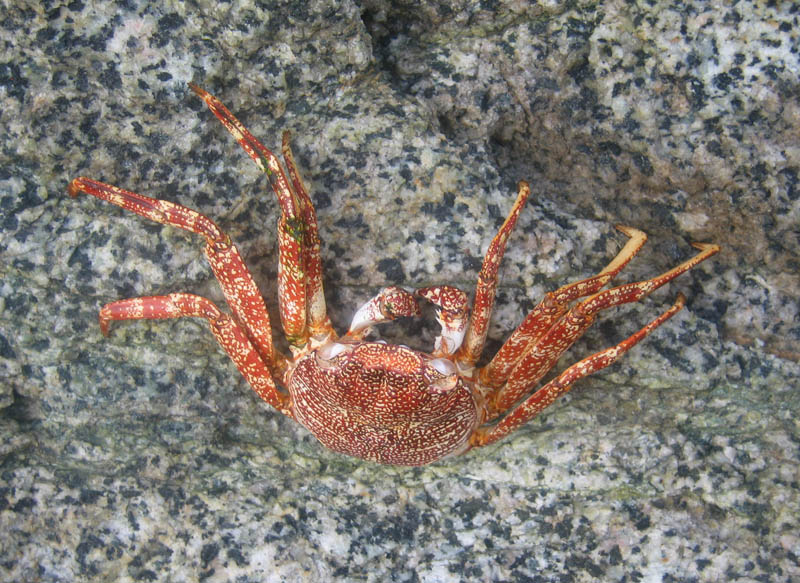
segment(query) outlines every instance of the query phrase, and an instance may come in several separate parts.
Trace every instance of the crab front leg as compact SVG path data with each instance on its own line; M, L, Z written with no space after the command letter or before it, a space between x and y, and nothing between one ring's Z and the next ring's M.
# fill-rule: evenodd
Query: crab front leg
M570 390L574 382L610 365L655 329L683 308L685 297L678 293L675 303L666 311L637 332L618 344L581 360L568 368L556 378L546 384L515 407L496 424L478 428L470 439L470 447L478 447L492 443L504 437L532 419L562 395Z
M452 286L440 285L417 289L415 293L436 306L436 316L441 329L440 335L435 338L433 356L438 357L451 358L461 346L467 329L469 308L467 294Z
M483 349L496 293L498 272L508 239L522 209L530 194L530 189L528 183L520 180L518 187L518 196L509 214L498 232L490 244L484 259L476 287L471 318L466 333L466 338L456 354L456 359L460 367L465 370L470 369L479 358Z
M405 290L397 286L388 286L360 307L355 313L346 337L351 340L360 341L368 334L372 326L383 323L402 317L414 317L420 315L420 309L413 295Z
M279 246L279 259L278 282L281 319L285 334L293 350L304 350L312 336L317 344L336 337L326 313L322 280L319 239L315 211L297 171L288 141L290 134L284 133L282 147L292 183L288 180L277 157L249 132L237 118L215 97L193 84L189 87L202 98L211 111L234 137L261 170L266 173L277 197L281 212L278 224Z
M349 340L362 340L373 326L403 317L418 317L421 313L414 295L421 296L437 307L437 320L441 327L441 334L435 338L435 347L432 353L434 357L450 358L459 347L463 339L467 323L468 301L465 293L452 286L441 285L417 289L413 294L397 286L389 286L383 289L356 311L346 336Z

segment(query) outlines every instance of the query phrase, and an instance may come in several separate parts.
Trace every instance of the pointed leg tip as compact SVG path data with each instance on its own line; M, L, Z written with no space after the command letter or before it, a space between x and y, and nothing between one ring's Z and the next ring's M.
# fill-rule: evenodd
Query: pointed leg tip
M685 306L686 302L686 297L683 293L679 292L678 293L675 300L673 304L673 307L678 310L681 309Z
M109 307L111 305L106 303L100 310L98 314L98 321L101 332L103 336L107 338L109 335L109 326L112 319L112 313Z
M83 179L81 176L77 178L73 179L70 183L67 188L67 192L69 196L73 198L77 198L80 193L82 192L81 183Z
M199 96L204 98L204 97L207 93L206 91L201 88L197 85L191 82L188 82L188 85L191 90Z
M701 251L706 252L710 255L718 253L721 249L720 245L711 243L691 242L692 247Z
M616 224L615 227L617 230L624 234L628 237L632 239L639 238L643 240L647 240L647 235L639 229L632 227L620 224Z
M527 181L521 180L518 184L518 194L517 199L515 203L515 208L521 208L527 200L530 195L530 187Z
M216 112L214 105L215 100L214 96L197 85L190 82L188 85L192 91L202 99L211 110Z

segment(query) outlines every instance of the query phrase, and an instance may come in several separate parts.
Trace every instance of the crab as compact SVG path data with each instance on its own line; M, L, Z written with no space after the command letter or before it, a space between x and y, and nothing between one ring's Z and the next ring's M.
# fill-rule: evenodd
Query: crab
M520 181L514 205L488 248L478 278L470 313L468 294L450 285L438 285L409 291L397 286L386 287L356 311L348 331L339 337L327 316L316 212L294 162L287 131L282 136L283 169L276 155L259 142L219 100L201 88L189 85L267 176L281 208L278 223L278 295L280 319L291 354L280 352L274 345L270 318L262 296L234 243L211 219L189 208L84 177L75 178L68 187L69 195L88 194L154 221L202 235L206 240L204 251L232 313L224 313L210 300L187 292L132 298L107 303L99 312L100 330L107 336L112 321L190 317L205 318L217 340L257 395L270 405L309 430L322 445L337 452L385 464L420 466L498 441L526 423L570 389L575 381L608 366L684 307L685 299L680 292L669 308L625 340L576 362L537 389L540 381L604 309L637 301L719 251L719 245L693 242L698 253L668 271L650 279L603 289L643 247L647 235L632 227L616 226L629 239L611 262L595 276L571 283L546 294L485 366L476 366L483 349L498 282L498 271L509 236L531 191L527 183ZM373 326L401 317L420 316L418 297L432 303L441 329L430 353L366 338Z

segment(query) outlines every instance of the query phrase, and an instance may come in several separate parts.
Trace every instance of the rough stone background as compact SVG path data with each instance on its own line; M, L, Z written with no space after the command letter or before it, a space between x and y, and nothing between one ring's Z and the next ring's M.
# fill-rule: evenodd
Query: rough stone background
M800 578L799 356L800 11L795 3L746 1L715 9L707 2L352 2L74 2L7 2L0 28L0 221L0 579L8 581L791 581ZM119 323L104 340L95 320L100 305L122 297L190 291L221 300L196 237L149 222L85 196L73 201L64 192L71 177L86 175L188 205L210 215L237 240L275 314L276 204L259 172L185 85L191 80L218 95L269 146L278 148L281 129L293 130L295 153L318 207L329 301L336 325L346 327L355 307L387 282L411 286L447 282L471 290L485 248L514 199L516 180L530 179L534 193L509 244L490 342L493 350L545 291L601 269L622 243L612 224L631 224L650 233L650 243L618 281L649 277L690 256L693 239L721 243L723 252L638 305L612 310L560 364L622 339L666 306L680 289L690 298L686 309L612 368L593 376L510 439L420 470L379 466L326 452L302 429L257 400L201 321ZM428 320L386 326L383 336L425 348L436 330Z

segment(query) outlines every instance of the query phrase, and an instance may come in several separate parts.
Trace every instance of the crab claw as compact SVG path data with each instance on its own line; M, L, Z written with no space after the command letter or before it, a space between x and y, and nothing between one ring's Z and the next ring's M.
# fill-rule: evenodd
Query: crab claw
M468 302L466 293L452 286L442 285L418 289L415 293L433 304L437 307L437 319L442 329L441 333L435 340L435 349L433 355L438 356L450 356L462 345L468 322L467 318L469 311Z
M358 309L353 318L347 336L356 339L362 338L371 326L393 320L400 317L411 316L419 316L421 312L414 296L402 288L395 286L390 286L383 289L374 297Z

